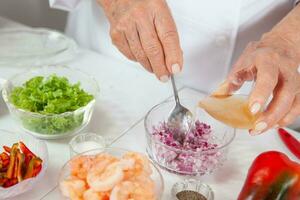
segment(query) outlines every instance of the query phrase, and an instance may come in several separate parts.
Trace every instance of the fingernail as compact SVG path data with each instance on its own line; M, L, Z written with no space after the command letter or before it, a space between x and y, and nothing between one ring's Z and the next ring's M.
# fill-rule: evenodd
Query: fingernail
M160 77L160 81L165 82L163 83L168 82L169 78L167 75L164 75Z
M300 66L299 64L298 71L300 75Z
M256 114L260 111L261 107L260 103L256 103L258 102L254 103L251 107L250 110L252 114Z
M174 64L170 67L172 68L172 73L175 74L179 73L181 70L179 64Z
M268 124L264 122L260 122L256 124L254 130L251 131L251 135L258 135L262 133L262 131L266 129L268 125L266 125Z

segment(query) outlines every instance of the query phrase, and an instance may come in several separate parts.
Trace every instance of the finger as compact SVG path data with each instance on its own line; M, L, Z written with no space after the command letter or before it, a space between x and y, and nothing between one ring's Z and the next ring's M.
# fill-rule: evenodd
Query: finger
M265 112L259 117L255 125L254 129L250 133L254 135L260 134L268 129L274 127L277 123L278 125L279 120L283 118L291 108L294 100L295 96L293 92L294 91L294 87L292 83L286 82L282 80L280 80L275 90L273 98Z
M224 96L229 95L238 90L239 90L244 83L246 81L250 81L254 79L255 78L256 70L254 66L253 66L251 62L247 63L245 63L244 66L248 65L248 67L240 70L241 71L234 72L228 76L228 79L219 86L217 90L213 92L213 95L216 96Z
M256 62L256 68L257 70L256 75L256 79L254 87L250 94L249 99L249 107L252 114L256 114L257 113L261 110L268 100L269 98L272 94L276 86L277 85L279 72L277 67L272 64L271 62L263 60L259 60L261 61Z
M290 111L286 114L284 118L279 121L278 125L281 127L283 127L291 124L299 117L300 113L300 94L298 94L294 100L293 104Z
M169 73L166 67L165 62L164 56L163 49L159 40L153 24L149 19L145 18L141 18L137 24L137 27L141 42L143 48L149 60L152 67L154 73L156 74L157 78L163 82L167 82L169 79Z
M160 12L157 17L156 17L154 22L159 39L162 45L165 57L166 66L167 66L169 72L175 74L179 73L182 69L183 63L183 55L176 26L170 11L166 5L167 9L166 12Z
M250 58L247 58L242 65L246 68L242 68L238 71L234 72L233 73L229 75L228 80L229 85L228 87L229 93L232 93L240 89L246 81L252 81L255 79L257 71L255 67L255 65L254 61Z
M128 42L123 32L115 31L114 30L110 33L113 44L117 47L119 51L129 59L135 61L136 61L136 59L130 49L129 46Z
M252 54L255 49L256 49L257 43L258 42L252 42L248 44L248 45L237 61L233 66L233 68L227 77L226 81L223 82L213 94L214 95L221 96L228 95L238 90L242 86L245 81L250 81L254 79L256 72L253 62Z
M153 70L149 61L143 48L135 25L132 25L126 29L125 34L130 48L137 61L141 64L142 64L145 69L150 72L153 72Z

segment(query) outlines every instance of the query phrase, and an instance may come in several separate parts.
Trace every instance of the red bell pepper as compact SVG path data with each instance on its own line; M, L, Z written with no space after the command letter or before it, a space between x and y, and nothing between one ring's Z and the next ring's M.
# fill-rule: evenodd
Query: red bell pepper
M39 167L42 166L42 160L40 158L36 157L32 159L31 159L27 168L26 175L25 173L24 179L26 179L31 178L36 176L39 171Z
M6 181L5 182L3 185L4 188L7 188L17 184L18 182L17 178L13 178L15 179L9 179Z
M6 153L10 153L11 149L11 148L7 146L3 146L3 148Z
M19 146L22 152L27 156L29 155L33 157L38 157L31 151L30 150L24 143L20 141L19 144Z
M9 156L6 152L4 152L0 154L0 159L3 161L9 160L10 157Z
M274 151L269 151L261 154L255 159L250 168L245 182L243 187L239 195L238 200L300 200L300 164L290 160L286 155L280 152Z
M16 171L18 182L21 182L23 179L24 164L25 160L25 155L19 151L17 153L17 158L18 162L17 163L17 167Z
M33 177L37 176L41 171L42 169L42 164L39 164L34 168L33 173Z
M285 130L281 128L279 128L278 131L279 135L281 139L292 153L299 159L300 159L300 141L299 141L289 133Z
M13 145L11 151L10 157L10 161L7 172L7 178L10 179L14 177L14 172L15 166L16 160L17 162L16 156L18 148L18 144L16 143L14 144Z

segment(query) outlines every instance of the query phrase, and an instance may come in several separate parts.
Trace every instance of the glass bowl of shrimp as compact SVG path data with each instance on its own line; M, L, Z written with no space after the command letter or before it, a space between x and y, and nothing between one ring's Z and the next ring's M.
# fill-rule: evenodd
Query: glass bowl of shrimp
M71 158L62 168L59 180L60 195L61 199L65 199L76 200L80 199L85 200L126 200L130 199L143 200L161 200L164 188L164 183L163 178L158 168L154 165L151 162L146 155L139 153L117 148L103 148L88 151Z

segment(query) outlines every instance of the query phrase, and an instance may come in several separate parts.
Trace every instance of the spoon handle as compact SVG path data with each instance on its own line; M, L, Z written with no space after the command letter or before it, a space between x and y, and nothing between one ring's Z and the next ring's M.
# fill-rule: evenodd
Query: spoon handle
M179 97L178 98L178 93L174 78L173 74L172 76L171 74L171 81L172 83L174 96L176 104L180 104Z

